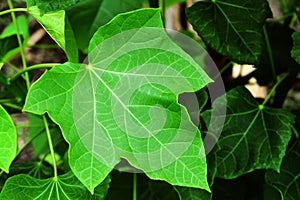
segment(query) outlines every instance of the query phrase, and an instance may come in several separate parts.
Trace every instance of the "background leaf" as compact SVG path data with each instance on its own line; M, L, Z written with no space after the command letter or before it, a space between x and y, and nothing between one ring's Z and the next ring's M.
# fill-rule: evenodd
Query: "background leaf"
M41 16L42 15L48 12L54 11L63 10L73 5L74 5L80 1L81 0L56 0L52 1L46 0L35 0L37 5L41 12Z
M284 159L284 160L280 169L280 173L276 172L277 171L268 170L265 176L266 178L266 182L272 186L279 191L282 199L287 200L293 200L300 199L300 193L299 189L300 181L299 177L300 173L300 167L299 169L300 161L299 151L300 149L300 144L298 140L294 145L292 149L288 152Z
M176 192L178 193L179 197L180 200L211 200L212 198L211 193L208 192L204 190L194 188L180 187L175 187Z
M47 32L60 47L65 51L69 61L74 62L78 62L78 50L75 38L74 37L73 31L68 21L68 19L66 19L65 11L64 10L60 10L55 12L47 13L43 15L41 15L41 10L36 6L30 6L32 7L28 7L28 11L44 28Z
M238 87L227 92L226 96L220 97L213 102L213 109L219 109L220 106L223 106L223 98L227 98L227 110L225 122L221 135L217 143L217 146L214 151L210 153L217 155L217 170L216 177L231 179L252 171L256 169L272 169L279 171L282 160L284 156L287 145L291 137L291 127L294 121L294 116L285 110L265 107L259 105L247 89L243 87ZM206 124L209 122L211 111L207 111L202 114ZM214 135L214 131L219 131L220 127L214 126L210 134ZM215 123L220 116L216 116L211 123Z
M218 0L212 1L205 0L196 3L185 11L190 22L201 37L208 45L219 53L230 58L232 60L242 64L246 63L253 64L258 62L264 45L263 40L262 28L266 18L271 16L271 12L267 0Z
M43 179L37 179L32 177L28 175L22 174L16 175L8 179L4 186L2 191L0 195L0 200L13 199L60 199L65 200L69 199L76 200L88 200L93 198L89 191L81 184L71 172L57 177L57 180L53 178ZM109 179L107 179L99 186L103 190L95 190L98 191L106 192L109 186ZM106 194L96 194L100 197L102 197ZM100 199L105 199L103 198L97 198Z
M38 114L48 112L53 121L59 124L65 137L70 145L70 165L74 173L90 191L103 180L116 164L120 161L120 157L126 158L134 167L144 170L151 179L165 180L171 184L209 189L206 179L206 161L200 133L190 120L186 109L177 102L179 93L197 91L211 81L202 69L197 65L193 59L171 41L164 31L159 10L155 9L144 9L120 15L108 24L99 28L90 43L89 64L85 65L67 63L54 68L48 72L37 82L32 86L28 94L24 110ZM152 118L152 116L163 116L164 118ZM133 88L135 83L138 88ZM133 136L136 132L140 135ZM174 91L169 90L173 87Z
M115 16L120 13L131 11L142 7L143 3L143 0L113 0L115 1L107 0L101 0L97 1L91 0L85 0L72 7L67 10L67 15L70 21L70 23L74 31L75 37L77 41L78 46L83 52L87 53L88 45L90 40L97 29L111 20ZM88 12L81 12L84 10L88 10Z
M294 32L292 36L293 37L294 45L293 43L293 48L291 52L292 57L300 64L300 33L298 32Z
M0 169L1 169L7 173L9 172L9 169L10 165L15 157L17 148L17 136L16 129L9 115L1 105L0 106Z

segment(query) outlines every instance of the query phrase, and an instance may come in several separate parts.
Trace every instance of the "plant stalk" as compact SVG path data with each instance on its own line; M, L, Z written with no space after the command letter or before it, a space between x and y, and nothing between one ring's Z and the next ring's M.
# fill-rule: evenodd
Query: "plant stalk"
M280 78L272 88L270 92L268 94L264 100L265 101L261 104L264 106L271 98L275 92L277 88L286 77L287 79L288 73L286 74Z
M14 10L13 3L12 5L12 0L7 0L10 10L12 10L11 15L13 22L14 25L16 30L18 43L20 48L21 56L23 67L25 70L27 67L27 63L25 55L25 53L19 29L15 14L13 10ZM28 91L30 87L30 81L28 72L26 72L25 75L25 80L27 88Z
M271 66L272 74L274 80L276 80L276 72L274 60L271 46L268 34L266 27L266 25L263 26L263 31L267 47L267 49L268 53Z
M55 156L53 145L50 132L47 120L45 115L43 115L43 119L46 132L48 140L49 146L50 151L52 159L54 172L54 177L56 180L57 176L57 166Z
M136 173L133 173L133 200L137 200L137 177Z
M15 8L6 10L0 12L0 16L10 13L15 12L27 12L27 8Z
M24 73L25 73L32 70L47 68L51 68L60 64L61 63L41 63L43 64L39 64L28 67L18 72L12 76L9 80L9 82L16 80L16 79Z

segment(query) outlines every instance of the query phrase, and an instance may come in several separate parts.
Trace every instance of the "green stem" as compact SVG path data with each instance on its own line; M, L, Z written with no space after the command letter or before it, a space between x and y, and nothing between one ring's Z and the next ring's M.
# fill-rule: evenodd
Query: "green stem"
M27 141L26 142L18 151L16 154L15 159L23 152L30 143L32 143L32 141L36 138L42 133L45 131L43 130L37 133Z
M137 177L136 173L133 173L133 200L137 200Z
M165 0L159 0L159 5L161 9L162 17L164 23L165 25L165 13L166 11Z
M292 125L292 130L295 135L295 136L298 140L299 137L299 134L295 127L293 126Z
M290 23L289 26L292 30L295 26L298 20L298 17L296 13L294 13Z
M8 107L9 107L22 111L22 107L19 106L11 103L1 103L4 105Z
M21 99L13 98L15 99L0 99L0 104L3 103L11 103L20 102Z
M25 73L32 70L47 68L51 68L60 64L61 63L41 63L43 64L39 64L28 67L18 72L12 76L9 80L9 82L16 80L18 77L24 73Z
M263 101L262 106L264 106L271 98L275 92L277 88L281 83L288 75L288 73L286 74L279 79L268 94L264 100L264 103Z
M286 4L285 0L279 0L283 13L286 14L288 12L288 8Z
M25 46L29 48L33 48L48 49L56 49L61 48L59 46L54 44L54 45L49 44L51 45L39 44L34 44L32 45L28 44L30 45Z
M266 27L266 25L264 25L263 28L264 35L267 47L267 49L268 53L271 66L272 74L274 80L276 80L276 73L274 61L273 56L272 50L268 34Z
M25 53L19 29L16 18L14 11L12 11L11 14L12 19L16 30L18 43L20 48L21 53L21 57L24 70L25 69L27 68L27 64L26 60ZM30 81L28 72L26 72L25 75L25 80L28 91L30 87ZM10 10L13 10L14 8L12 2L12 0L7 0Z
M57 168L55 156L53 145L50 132L47 120L45 115L43 115L43 119L46 132L48 140L49 146L50 151L53 163L54 175L55 180L57 177Z
M12 8L14 9L10 9L0 12L0 16L3 15L14 12L27 12L27 8Z

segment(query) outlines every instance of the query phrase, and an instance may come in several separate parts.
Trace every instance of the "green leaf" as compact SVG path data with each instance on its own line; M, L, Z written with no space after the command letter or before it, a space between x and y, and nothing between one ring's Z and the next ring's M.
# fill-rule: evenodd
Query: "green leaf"
M36 6L32 6L28 8L28 12L42 25L47 32L60 47L65 51L68 58L70 62L78 62L78 50L76 42L73 31L69 23L67 17L66 19L65 11L63 10L58 11L44 14L45 15L41 16L41 10Z
M13 122L9 115L1 105L0 106L0 169L1 169L7 173L9 172L9 169L10 165L15 157L17 148L17 136L16 129Z
M93 199L93 197L90 193L76 178L71 172L65 174L57 177L58 178L38 179L34 178L28 175L22 174L16 175L12 177L7 180L0 195L0 200L13 199L19 200L24 199L55 199L70 200L68 199L77 200L86 200ZM106 192L108 188L110 180L106 179L99 187L103 188L97 191ZM101 197L103 194L96 194ZM104 199L103 197L98 199Z
M159 9L143 9L124 14L118 16L108 24L98 29L91 41L89 48L89 64L78 64L68 63L55 67L42 76L43 77L30 88L24 108L25 111L40 114L47 112L53 121L59 124L66 139L70 145L69 158L71 169L79 179L90 191L101 182L119 161L121 157L126 158L133 166L142 170L152 179L164 180L175 185L195 187L209 190L206 178L206 161L202 142L199 131L190 120L186 109L177 102L179 93L196 91L205 86L211 80L192 58L170 40L164 30Z
M300 144L298 140L287 154L284 159L284 160L280 169L280 173L270 170L267 171L265 176L266 180L266 182L272 186L279 191L282 199L287 200L293 200L300 199L300 190L299 192L300 181L299 176L300 178L300 167L299 169L300 162L300 158L299 154L300 148Z
M4 60L4 59L8 52L9 52L14 49L19 47L19 46L18 42L17 37L16 35L14 35L4 38L0 39L0 59L1 61Z
M266 44L261 58L259 63L255 66L257 69L255 74L255 78L257 79L258 84L263 85L268 85L276 80L276 75L279 75L285 72L289 72L291 74L296 74L300 71L300 67L298 63L293 59L291 55L291 51L293 47L293 42L292 35L294 30L288 27L287 25L276 22L268 22L266 24L267 36L269 40L270 46L269 50ZM273 61L270 61L270 53L271 53ZM291 88L283 88L287 91ZM273 76L273 71L274 69L275 76ZM281 95L285 98L287 95Z
M212 194L204 190L194 188L180 187L175 187L175 189L179 196L180 200L211 200L212 198Z
M52 1L46 0L36 0L36 4L37 6L40 10L42 15L48 12L55 11L64 10L69 7L74 5L80 1L81 0L56 0Z
M298 32L294 32L292 36L293 38L294 43L293 48L291 52L292 57L300 64L300 33Z
M19 28L19 32L21 36L22 34L24 41L24 42L26 45L29 38L29 32L28 27L29 21L26 16L22 15L22 16L17 17L17 23ZM10 36L18 34L17 33L15 27L13 23L12 23L5 27L5 28L1 34L0 38L5 38Z
M220 138L219 138L214 152L210 152L217 156L217 170L216 177L230 179L235 178L243 174L248 173L256 169L272 169L279 171L282 160L284 156L287 145L291 137L291 127L295 117L287 111L281 109L269 108L258 104L248 90L243 87L238 87L228 92L225 97L224 95L213 102L213 109L217 110L224 105L225 98L227 98L227 112L224 126ZM203 117L207 125L211 114L211 110L203 113ZM213 126L211 132L207 133L213 135L221 129L223 128L219 126ZM224 116L215 116L212 122L218 124L218 120L223 119Z
M118 14L121 13L131 11L142 7L142 0L113 0L115 1L107 0L102 0L98 1L90 0L81 1L81 2L67 10L67 14L70 20L70 23L74 31L77 42L79 48L85 52L87 52L89 42L96 30L101 26L105 24ZM83 12L83 10L88 10L88 12Z
M267 0L212 0L210 1L207 0L198 2L186 10L186 13L189 20L193 27L208 45L219 53L230 58L232 60L244 64L244 63L253 64L258 62L264 45L263 40L263 33L262 28L266 18L271 16L271 12Z

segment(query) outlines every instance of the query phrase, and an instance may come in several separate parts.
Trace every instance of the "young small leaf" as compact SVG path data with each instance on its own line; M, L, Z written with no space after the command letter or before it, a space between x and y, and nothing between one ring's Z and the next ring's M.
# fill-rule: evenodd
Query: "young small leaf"
M36 6L32 6L28 8L28 12L39 22L58 45L65 51L69 61L74 62L78 62L78 50L76 42L73 31L71 27L67 18L64 10L61 10L54 12L47 13L43 15L41 15L41 10Z
M1 105L0 106L0 169L1 169L7 173L9 172L9 169L10 165L15 157L17 148L17 136L16 129L13 122L9 115Z
M292 134L291 127L294 121L294 116L287 111L280 109L270 108L259 105L249 91L243 87L238 87L228 92L225 97L224 95L213 102L213 108L218 110L220 106L223 106L223 98L227 97L227 110L225 122L221 135L213 152L210 152L217 156L217 170L216 177L231 179L252 171L256 169L272 169L279 171L282 160L285 154L285 151ZM206 124L210 120L211 111L207 111L202 114ZM214 126L210 134L214 134L214 130L218 132L221 127ZM217 121L219 117L224 117L222 116L216 116L214 121Z

